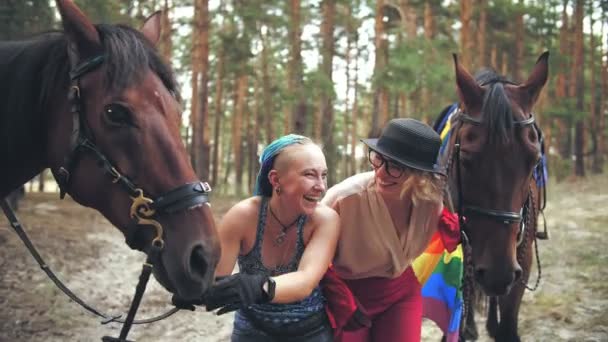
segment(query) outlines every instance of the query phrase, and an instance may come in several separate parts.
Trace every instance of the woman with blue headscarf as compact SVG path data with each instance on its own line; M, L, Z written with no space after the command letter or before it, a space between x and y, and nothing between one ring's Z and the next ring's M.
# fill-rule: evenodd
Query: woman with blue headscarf
M319 203L326 189L327 167L323 151L308 138L297 135L287 135L274 141L265 148L260 159L261 166L253 196L240 202L230 209L223 218L218 228L222 250L222 255L216 271L219 281L206 293L205 302L208 311L218 309L218 314L236 310L232 341L332 341L333 332L324 309L325 300L319 288L319 283L333 258L339 234L339 218L334 210ZM231 274L238 260L239 273Z

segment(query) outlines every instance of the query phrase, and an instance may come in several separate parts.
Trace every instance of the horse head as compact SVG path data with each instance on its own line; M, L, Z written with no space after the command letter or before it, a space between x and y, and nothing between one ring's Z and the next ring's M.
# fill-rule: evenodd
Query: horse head
M63 61L63 66L57 67L57 86L49 101L48 157L50 166L63 192L67 192L79 203L96 209L123 232L130 247L148 253L152 245L162 248L159 265L154 265L154 275L163 286L183 298L199 298L212 282L215 268L221 252L212 214L207 203L208 184L198 181L180 136L178 120L180 108L177 86L171 71L154 48L160 37L160 17L157 13L148 18L140 31L121 25L93 24L71 0L56 0L64 28L62 42L56 50L58 65Z
M530 201L533 170L541 158L540 133L535 124L532 109L547 79L548 69L548 52L544 52L538 60L528 79L522 84L513 83L491 71L486 71L475 78L454 58L457 86L460 99L460 112L452 117L453 133L450 137L451 152L450 181L451 197L456 201L459 214L463 216L463 230L468 238L471 248L475 279L487 295L494 296L507 294L515 282L522 277L522 269L517 259L518 242L524 238L526 218L525 204Z

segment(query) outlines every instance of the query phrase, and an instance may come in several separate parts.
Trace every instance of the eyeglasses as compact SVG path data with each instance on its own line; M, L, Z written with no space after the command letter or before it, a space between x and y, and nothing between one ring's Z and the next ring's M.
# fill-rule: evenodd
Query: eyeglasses
M368 155L369 160L371 164L374 169L380 169L384 164L386 173L393 178L398 178L402 176L405 171L405 167L402 166L396 162L389 159L385 157L379 153L375 151L370 149Z

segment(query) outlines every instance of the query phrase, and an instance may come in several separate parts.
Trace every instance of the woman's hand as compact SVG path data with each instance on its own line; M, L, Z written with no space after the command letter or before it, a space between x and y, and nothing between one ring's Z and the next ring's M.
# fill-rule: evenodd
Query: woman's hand
M238 273L230 276L218 278L217 283L212 286L205 294L204 299L207 311L212 311L219 308L217 314L219 315L236 310L242 307L246 307L253 304L258 304L270 302L274 296L274 291L266 292L263 288L265 284L269 283L269 277L261 274L252 274Z

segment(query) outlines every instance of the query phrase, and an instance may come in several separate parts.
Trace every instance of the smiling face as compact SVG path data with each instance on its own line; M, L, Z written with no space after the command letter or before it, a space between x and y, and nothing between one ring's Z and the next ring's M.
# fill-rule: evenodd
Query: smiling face
M403 183L407 180L409 175L405 167L385 156L375 151L371 150L369 152L369 160L375 174L375 187L377 192L385 196L396 197L400 196Z
M311 215L314 211L318 203L321 199L327 187L326 181L327 173L327 167L324 154L318 146L312 143L296 144L285 148L276 158L274 168L269 174L270 180L274 189L280 187L280 196L283 203L295 212Z

